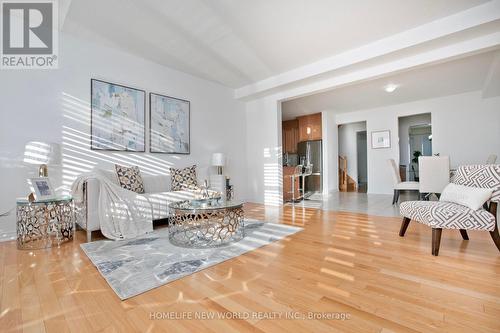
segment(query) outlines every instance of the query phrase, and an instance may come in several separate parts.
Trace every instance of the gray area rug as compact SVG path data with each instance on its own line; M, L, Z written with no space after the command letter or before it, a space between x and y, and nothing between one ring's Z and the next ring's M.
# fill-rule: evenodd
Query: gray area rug
M284 238L301 230L303 228L281 224L267 223L246 220L245 225L245 236L242 240L223 247L203 249L194 249L174 246L170 242L168 236L168 228L160 229L141 237L131 240L115 241L105 240L81 244L83 250L121 300L127 299L191 274Z

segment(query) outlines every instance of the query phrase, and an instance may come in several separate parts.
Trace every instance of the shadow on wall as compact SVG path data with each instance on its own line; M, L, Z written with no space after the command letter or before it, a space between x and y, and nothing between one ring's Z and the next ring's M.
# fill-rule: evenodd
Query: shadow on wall
M80 174L91 171L95 167L110 169L114 168L114 164L129 165L138 165L142 173L149 175L169 175L169 167L173 166L173 163L150 155L150 154L127 152L112 152L106 151L90 150L90 103L63 92L62 101L62 110L64 119L62 129L62 183L64 191L69 191L71 185ZM102 129L110 125L100 124L96 125ZM179 158L176 156L171 156L171 158Z
M71 186L76 178L82 173L89 172L96 167L109 170L114 169L114 164L129 165L138 165L142 174L151 175L169 175L169 168L174 165L173 162L153 156L148 153L97 151L90 149L90 103L64 92L61 96L61 110L63 118L61 132L61 167L49 166L49 174L52 184L60 194L69 194ZM31 149L24 147L21 157L18 150L11 151L7 150L0 158L0 162L4 176L8 177L16 191L11 191L5 195L0 208L0 214L8 213L0 217L0 240L15 239L16 227L15 197L24 196L29 192L29 187L25 179L37 176L40 153L47 154L38 147L32 147ZM171 160L179 160L180 156L167 156ZM55 136L49 136L53 142L58 141ZM32 138L42 141L46 138ZM96 124L102 128L104 124Z
M277 161L282 157L281 147L277 147L273 149L269 148L264 148L263 155L265 163L264 164L264 201L265 205L277 206L282 205L282 174L281 165L275 161Z

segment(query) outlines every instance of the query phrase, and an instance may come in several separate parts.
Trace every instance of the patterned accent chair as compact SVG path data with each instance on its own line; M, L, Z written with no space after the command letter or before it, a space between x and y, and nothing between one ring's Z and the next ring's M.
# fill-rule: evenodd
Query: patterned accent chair
M453 177L452 182L456 184L474 187L487 188L491 188L494 190L489 201L489 206L486 202L483 208L475 211L461 205L453 203L437 201L409 201L401 203L400 208L400 212L403 218L399 236L404 237L406 231L411 220L430 226L432 229L432 255L437 256L439 251L442 229L459 229L463 239L468 240L467 230L482 230L489 231L492 239L500 252L500 238L497 220L497 205L500 200L500 165L470 165L468 166L461 166Z

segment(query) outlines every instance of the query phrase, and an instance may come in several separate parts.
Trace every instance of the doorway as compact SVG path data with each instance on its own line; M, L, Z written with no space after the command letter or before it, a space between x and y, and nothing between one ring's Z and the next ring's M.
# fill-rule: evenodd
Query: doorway
M366 193L367 191L367 131L360 131L356 133L357 162L357 172L358 188L358 192Z
M402 117L399 118L399 141L400 159L399 164L402 181L419 181L418 158L420 156L432 156L432 133L431 114L429 113L415 115Z
M367 174L367 144L366 121L352 123L342 124L338 126L338 137L339 169L339 191L344 192L366 192L368 179Z

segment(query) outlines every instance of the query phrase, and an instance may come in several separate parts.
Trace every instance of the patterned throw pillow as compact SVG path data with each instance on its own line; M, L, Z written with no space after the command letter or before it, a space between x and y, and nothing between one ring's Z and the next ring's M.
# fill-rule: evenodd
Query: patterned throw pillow
M122 188L139 193L145 193L143 180L140 173L139 167L135 166L131 167L126 167L118 165L115 165L118 180Z
M190 189L193 190L198 189L197 179L196 172L196 165L192 165L194 166L184 168L182 169L170 168L171 182L171 190L174 191Z

